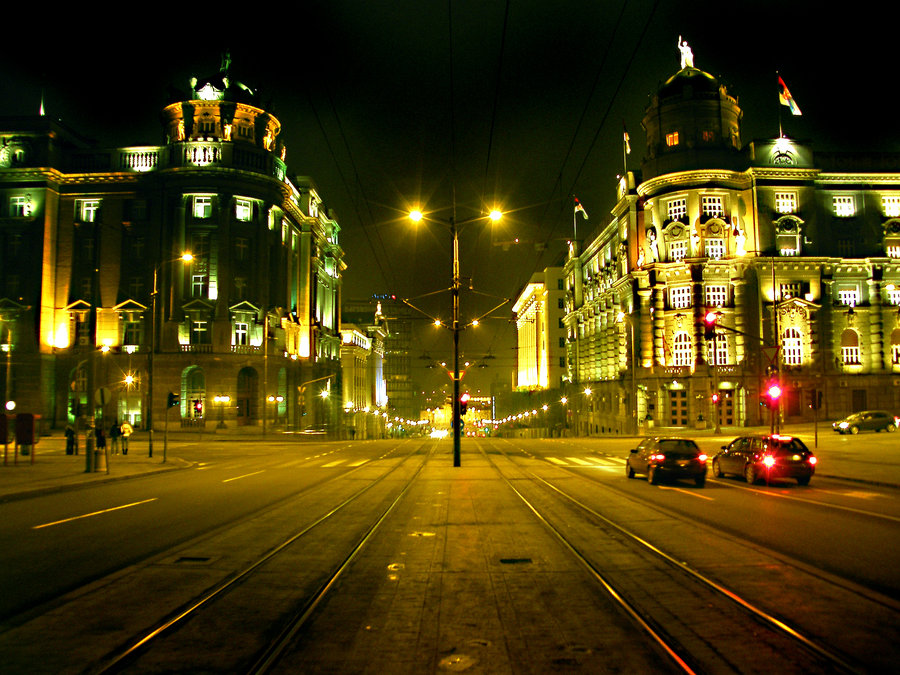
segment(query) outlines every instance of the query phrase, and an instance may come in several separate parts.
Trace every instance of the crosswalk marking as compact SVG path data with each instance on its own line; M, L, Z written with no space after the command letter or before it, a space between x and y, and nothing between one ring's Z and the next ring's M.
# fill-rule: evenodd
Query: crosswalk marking
M362 465L368 462L370 460L364 459L348 464L349 467L357 467Z
M553 464L561 466L572 466L572 465L597 468L619 468L624 465L625 460L617 457L596 457L590 456L582 458L569 456L562 459L546 455L545 459Z
M568 464L564 461L560 459L553 457L546 457L547 460L558 465L565 465Z
M345 459L341 459L339 460L333 461L329 463L322 465L323 468L329 468L337 466L341 464L346 461Z

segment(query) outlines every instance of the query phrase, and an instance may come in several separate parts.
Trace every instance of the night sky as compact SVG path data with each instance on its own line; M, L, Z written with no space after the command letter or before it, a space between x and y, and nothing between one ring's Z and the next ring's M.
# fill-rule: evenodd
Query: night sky
M576 194L591 218L578 224L580 237L602 223L613 202L616 176L623 172L622 129L628 127L633 150L627 168L638 169L645 139L639 123L651 93L679 68L678 36L690 42L697 67L719 77L744 108L743 141L777 135L780 109L786 135L813 142L816 149L899 150L900 133L891 117L895 71L887 18L857 2L852 15L807 2L539 1L334 0L277 6L284 15L262 13L267 8L182 5L155 9L136 26L97 13L48 18L21 10L8 10L0 50L0 115L36 114L43 89L46 112L107 145L161 144L158 111L171 100L170 87L184 90L189 76L216 73L223 50L232 53L232 76L261 91L265 107L280 119L291 173L311 176L340 223L346 256L345 299L391 293L414 301L430 314L449 318L450 296L436 293L450 284L450 235L445 221L454 213L461 222L496 204L508 214L498 226L474 221L460 229L461 274L477 293L463 293L462 313L466 319L516 295L533 273L560 261L572 232L572 198ZM463 382L474 389L496 379L507 382L514 363L514 330L508 304L474 333L467 331L461 343L466 357L476 361L489 352L491 368L474 371ZM449 357L449 332L429 329L413 356ZM804 114L798 119L777 104L776 70L781 73ZM416 228L404 216L411 205L420 205L444 222Z

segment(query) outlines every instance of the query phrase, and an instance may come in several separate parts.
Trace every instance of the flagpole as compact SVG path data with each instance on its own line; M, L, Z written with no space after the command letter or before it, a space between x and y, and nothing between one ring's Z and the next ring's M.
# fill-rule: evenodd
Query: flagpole
M783 133L782 120L782 104L779 99L778 110L778 117L779 135L779 139L784 137ZM780 72L776 70L776 77L780 80ZM779 95L780 93L780 82L779 83Z

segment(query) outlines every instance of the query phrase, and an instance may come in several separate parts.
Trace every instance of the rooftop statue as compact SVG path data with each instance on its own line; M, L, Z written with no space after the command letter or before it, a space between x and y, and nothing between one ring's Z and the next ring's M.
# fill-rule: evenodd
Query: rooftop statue
M682 42L682 37L679 35L677 46L681 54L681 68L683 69L687 67L694 68L693 53L686 40Z

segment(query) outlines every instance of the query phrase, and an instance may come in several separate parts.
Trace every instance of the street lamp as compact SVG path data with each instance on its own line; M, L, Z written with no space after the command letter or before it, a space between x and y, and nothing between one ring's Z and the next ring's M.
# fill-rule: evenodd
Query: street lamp
M171 260L164 261L154 267L153 274L153 284L151 296L151 314L150 347L148 358L148 395L147 424L149 433L148 442L148 456L153 457L153 393L154 371L154 353L156 348L157 312L158 276L163 266L169 263L178 261L189 262L194 259L191 253L185 252L178 258Z
M227 428L224 420L224 413L225 405L230 402L231 398L227 395L216 395L213 400L220 405L220 419L217 428L222 429Z
M502 212L493 208L487 216L481 215L457 222L453 216L447 221L438 221L449 225L452 242L452 283L451 287L452 301L452 323L454 363L453 368L452 424L453 436L453 466L458 468L461 464L460 455L460 438L461 426L460 403L459 336L461 330L459 316L459 299L460 285L459 262L458 228L465 224L487 218L494 222L499 221L502 217ZM413 210L408 215L413 222L419 222L425 219L425 215L419 210ZM435 321L435 326L440 325L440 321Z

